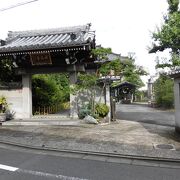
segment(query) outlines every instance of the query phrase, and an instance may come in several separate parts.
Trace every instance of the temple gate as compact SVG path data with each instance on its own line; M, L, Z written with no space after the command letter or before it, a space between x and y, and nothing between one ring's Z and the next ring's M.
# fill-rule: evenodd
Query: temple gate
M13 89L9 89L9 91L2 91L2 94L8 95L13 110L16 111L16 118L31 118L32 114L32 87L31 76L34 74L44 74L53 73L68 72L69 74L71 84L75 83L77 79L77 72L93 71L94 67L94 60L91 54L91 49L95 48L95 32L90 29L91 24L86 24L88 25L80 26L70 27L55 29L40 30L13 32L9 32L8 37L5 41L1 40L0 47L0 60L6 58L10 58L16 66L16 73L22 76L22 88L20 87ZM70 117L77 117L77 106L75 96L71 94L70 97Z

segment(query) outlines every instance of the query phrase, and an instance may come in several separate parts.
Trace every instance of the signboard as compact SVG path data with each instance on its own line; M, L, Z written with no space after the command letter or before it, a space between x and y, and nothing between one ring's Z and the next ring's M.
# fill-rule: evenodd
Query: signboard
M34 54L30 54L30 58L32 66L33 65L46 65L50 64L51 66L52 62L51 58L50 53L46 52L48 53Z

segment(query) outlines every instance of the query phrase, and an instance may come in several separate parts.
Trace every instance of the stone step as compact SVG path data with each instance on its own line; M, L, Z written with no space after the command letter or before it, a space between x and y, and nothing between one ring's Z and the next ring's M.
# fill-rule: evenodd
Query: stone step
M13 126L18 126L22 125L23 126L27 125L31 126L36 125L42 126L40 125L49 125L47 126L56 125L70 125L74 126L76 125L80 125L82 121L77 119L78 120L69 120L71 119L65 120L51 120L45 119L47 120L43 120L37 119L39 120L33 119L34 120L30 119L25 119L27 120L13 120L2 122L2 126L10 126L15 125Z
M38 120L39 119L48 120L46 119L50 120L48 119L54 119L54 120L58 119L63 120L61 119L65 120L63 119L67 120L65 119L69 120L67 119L73 119L69 117L71 116L65 115L35 115L37 116L33 116L33 117L29 119L34 120Z

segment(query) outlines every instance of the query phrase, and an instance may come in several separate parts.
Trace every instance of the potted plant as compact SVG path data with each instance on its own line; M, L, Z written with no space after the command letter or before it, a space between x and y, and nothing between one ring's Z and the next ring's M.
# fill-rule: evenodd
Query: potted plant
M6 98L3 96L1 96L0 99L0 122L2 122L6 120L6 111L8 106Z

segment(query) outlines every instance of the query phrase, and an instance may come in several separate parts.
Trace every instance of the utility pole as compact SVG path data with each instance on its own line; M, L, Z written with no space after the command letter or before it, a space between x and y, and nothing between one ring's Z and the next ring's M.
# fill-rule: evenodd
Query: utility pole
M8 10L14 8L28 4L30 4L30 3L38 1L39 0L28 0L30 1L26 1L12 5L9 6L4 8L0 9L0 12Z

